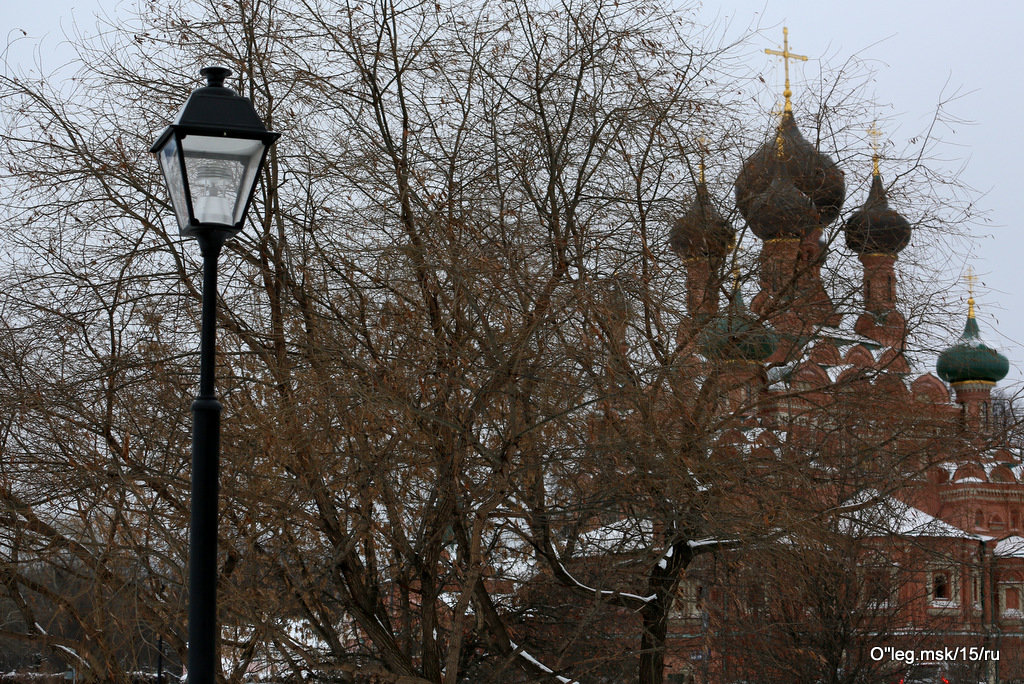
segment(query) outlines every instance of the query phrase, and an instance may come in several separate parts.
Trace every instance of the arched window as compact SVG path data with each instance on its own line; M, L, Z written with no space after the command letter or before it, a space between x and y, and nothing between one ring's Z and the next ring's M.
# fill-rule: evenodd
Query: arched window
M979 509L975 512L974 523L975 527L982 530L985 526L985 521L983 512Z
M1021 592L1021 586L1018 584L1003 586L1000 593L1002 602L1000 613L1005 618L1015 618L1019 619L1021 616L1021 605L1022 601Z
M930 571L927 586L929 594L928 598L933 611L943 612L957 609L960 601L960 591L957 571L951 567L939 567Z

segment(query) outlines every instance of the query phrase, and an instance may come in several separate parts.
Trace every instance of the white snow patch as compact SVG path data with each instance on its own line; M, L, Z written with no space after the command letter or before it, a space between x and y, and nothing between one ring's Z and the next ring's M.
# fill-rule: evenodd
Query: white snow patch
M986 538L962 530L892 496L882 495L874 490L866 489L842 505L852 509L840 514L840 528L844 533L872 536L898 535L903 536L956 538L980 540Z
M738 540L734 539L705 538L700 540L691 540L687 542L688 546L693 549L709 546L727 544L737 543Z
M653 534L653 525L650 520L640 519L624 518L593 529L582 534L579 539L579 548L581 555L604 555L616 553L633 553L643 551L650 547Z
M516 643L510 641L511 646L515 649L518 655L535 666L543 672L554 675L556 680L565 684L580 684L576 681L556 674L553 670L542 663L528 652L524 650Z
M994 551L995 556L1001 557L1024 558L1024 537L1015 535L1001 540L996 545Z
M87 663L76 651L69 647L57 644L53 647L64 652L76 659L84 665L87 665Z
M635 594L605 590L601 590L585 585L573 576L564 565L559 560L559 565L561 569L570 580L577 586L589 592L602 596L620 596L640 601L646 603L653 601L658 597L654 594L644 597Z

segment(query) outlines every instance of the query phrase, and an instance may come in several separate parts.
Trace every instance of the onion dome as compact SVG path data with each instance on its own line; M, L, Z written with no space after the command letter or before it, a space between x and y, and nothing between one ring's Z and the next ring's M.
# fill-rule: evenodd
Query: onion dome
M711 199L704 181L697 183L697 193L684 214L673 223L670 233L669 240L671 249L684 259L703 257L723 258L731 248L735 240L735 231L731 224L721 216Z
M740 361L763 362L775 352L779 345L779 337L775 332L766 327L753 315L747 309L737 288L732 295L730 305L712 321L699 337L698 344L702 354L709 359L728 361Z
M979 329L974 313L974 300L970 297L968 319L963 333L957 343L940 353L936 366L937 373L944 380L950 383L977 382L995 383L1004 378L1009 370L1009 363L1006 357L985 345L980 338Z
M902 215L890 208L880 175L875 172L867 199L862 207L855 212L847 221L845 227L846 243L849 248L859 254L882 253L896 256L909 242L912 230L911 225Z
M828 225L838 217L846 193L844 175L830 157L817 151L802 135L798 129L791 111L784 111L774 136L745 161L735 182L736 202L741 213L748 222L756 221L754 202L775 180L777 166L781 162L796 189L807 197L819 214L814 227Z
M797 188L784 163L776 160L774 173L770 183L763 190L752 197L748 205L749 209L747 221L755 235L764 240L787 238L802 238L820 224L820 213L810 198Z

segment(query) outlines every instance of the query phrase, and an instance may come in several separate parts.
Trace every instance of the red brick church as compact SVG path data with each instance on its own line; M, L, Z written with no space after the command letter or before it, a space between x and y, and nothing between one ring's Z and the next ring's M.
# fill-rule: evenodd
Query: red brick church
M778 549L751 562L724 552L705 556L688 568L678 594L666 661L670 682L804 681L798 650L841 662L849 681L1024 682L1024 466L1005 440L1008 410L991 392L1008 372L1008 360L982 341L972 289L962 336L933 359L935 373L914 373L908 361L908 323L899 295L899 255L912 239L913 227L889 202L877 152L865 203L836 227L846 195L846 177L833 160L806 140L793 115L787 74L785 110L758 150L745 161L734 184L736 208L760 243L756 262L757 292L746 306L740 282L728 282L736 234L700 177L690 208L671 228L671 246L686 266L689 316L679 335L681 345L695 340L696 374L706 378L711 366L726 389L727 411L749 406L746 422L721 434L719 443L754 454L802 444L821 453L819 477L809 477L808 499L836 501L834 536L811 543L807 553L789 554L786 548L805 543L786 536L773 541ZM833 303L822 270L829 252L825 235L840 235L860 263L860 297ZM860 459L864 471L876 470L876 487L847 488L841 480L851 459Z

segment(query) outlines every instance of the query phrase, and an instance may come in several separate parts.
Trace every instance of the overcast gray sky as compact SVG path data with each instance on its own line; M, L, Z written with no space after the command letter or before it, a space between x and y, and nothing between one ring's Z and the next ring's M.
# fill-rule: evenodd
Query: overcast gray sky
M969 264L982 279L975 295L984 339L1009 357L1012 371L1002 386L1024 382L1024 310L1016 297L1024 280L1024 232L1020 228L1022 176L1019 171L1024 163L1024 96L1021 83L1024 72L1024 3L991 0L972 3L948 0L856 0L848 3L813 0L734 0L722 3L705 2L698 12L699 21L728 24L727 35L737 35L759 26L765 39L749 43L750 67L763 73L770 86L781 92L781 61L763 54L763 48L781 46L783 24L789 27L791 51L811 57L806 63L794 63L792 70L795 109L800 109L800 84L816 80L822 61L836 67L853 57L872 62L877 75L866 94L876 100L886 121L885 135L899 150L929 125L939 101L960 95L945 107L952 117L969 123L941 129L942 155L950 159L949 169L965 165L962 179L979 192L978 207L986 217L970 226L975 239L971 252L949 268L948 279L963 302L967 295L961 277ZM88 33L97 12L117 13L119 4L113 0L5 0L1 28L5 44L27 32L29 37L18 42L8 57L27 66L32 59L41 59L45 70L57 66L68 52L60 46L75 24Z
M811 59L791 64L795 108L799 120L800 82L815 82L823 61L836 67L853 57L872 62L876 76L868 91L888 120L882 131L898 151L929 125L939 101L960 95L945 105L949 117L966 122L937 131L943 142L941 153L951 170L964 165L962 179L978 193L977 206L987 220L977 220L970 226L975 242L958 267L953 263L948 277L966 312L966 286L960 278L969 264L980 278L975 294L984 341L1009 357L1012 370L1001 386L1024 383L1024 310L1017 296L1024 282L1024 231L1021 226L1024 149L1024 45L1024 3L988 0L972 3L948 0L854 0L846 3L815 0L731 0L723 3L705 2L699 14L702 22L721 21L729 24L732 36L759 26L765 41L751 45L750 59L758 64L770 86L777 88L783 77L781 60L763 54L763 48L780 48L783 24L789 28L790 49Z

